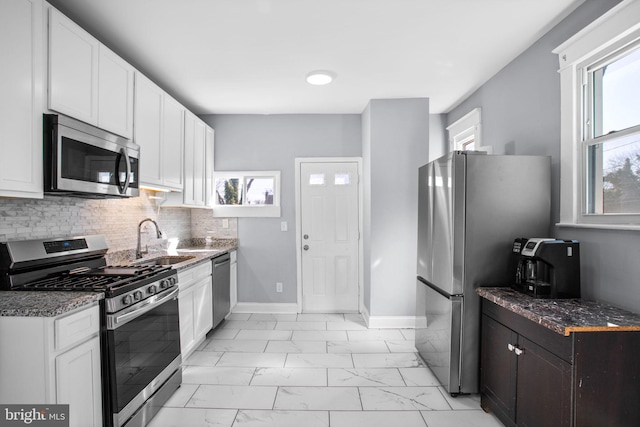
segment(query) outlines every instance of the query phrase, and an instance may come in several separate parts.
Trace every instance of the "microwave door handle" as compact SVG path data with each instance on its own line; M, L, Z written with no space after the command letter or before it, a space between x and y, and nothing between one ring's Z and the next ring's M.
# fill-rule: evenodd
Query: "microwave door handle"
M116 158L116 183L120 194L125 194L128 190L131 173L130 159L126 152L125 148L121 148ZM126 173L125 182L123 183L120 182L119 173L119 166L122 155L125 159L126 169Z

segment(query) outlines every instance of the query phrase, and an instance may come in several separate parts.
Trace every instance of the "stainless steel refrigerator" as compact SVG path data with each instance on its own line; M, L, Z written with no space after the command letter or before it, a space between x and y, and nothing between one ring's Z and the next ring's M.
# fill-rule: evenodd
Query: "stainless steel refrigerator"
M416 319L415 343L421 357L450 394L477 393L479 386L480 300L474 290L480 286L509 286L508 259L514 239L518 237L548 237L550 225L550 157L542 156L488 155L477 152L453 152L419 168L419 199Z

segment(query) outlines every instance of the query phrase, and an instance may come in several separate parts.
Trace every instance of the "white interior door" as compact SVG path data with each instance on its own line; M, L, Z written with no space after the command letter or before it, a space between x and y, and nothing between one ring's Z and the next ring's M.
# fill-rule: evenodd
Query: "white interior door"
M300 166L300 237L302 292L302 312L359 312L359 209L358 162L302 162Z

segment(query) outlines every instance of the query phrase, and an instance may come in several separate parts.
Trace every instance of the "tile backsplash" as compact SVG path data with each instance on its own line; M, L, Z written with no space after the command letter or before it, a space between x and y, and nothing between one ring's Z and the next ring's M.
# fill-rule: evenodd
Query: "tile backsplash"
M105 235L111 252L135 248L137 240L137 228L140 221L148 217L154 219L160 226L166 237L176 237L182 240L204 237L208 234L220 238L237 238L237 219L228 217L229 228L223 228L222 218L213 218L210 210L181 208L159 208L148 192L143 190L138 198L96 200L54 196L47 196L43 199L0 199L0 241L64 237L97 234Z

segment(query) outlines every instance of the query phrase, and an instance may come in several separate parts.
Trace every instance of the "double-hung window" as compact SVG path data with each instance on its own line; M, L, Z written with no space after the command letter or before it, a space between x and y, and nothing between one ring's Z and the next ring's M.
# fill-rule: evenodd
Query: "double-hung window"
M583 87L586 92L583 96L585 107L582 119L584 127L583 134L583 148L586 163L585 186L586 212L590 214L640 214L640 42L635 42L585 69Z
M624 1L553 51L559 54L562 96L561 153L561 223L573 225L619 227L640 226L640 1Z

